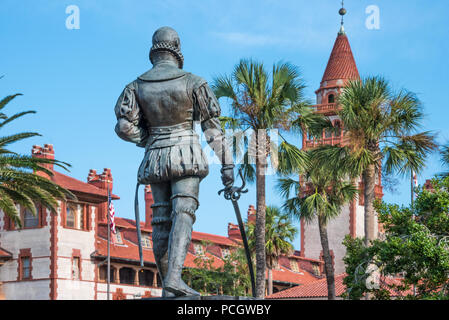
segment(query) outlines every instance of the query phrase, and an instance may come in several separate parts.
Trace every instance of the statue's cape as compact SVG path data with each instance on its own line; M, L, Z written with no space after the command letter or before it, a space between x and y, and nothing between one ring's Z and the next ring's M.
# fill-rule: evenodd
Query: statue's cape
M163 81L175 79L179 78L189 73L171 64L167 63L162 63L155 66L151 69L137 78L144 81Z

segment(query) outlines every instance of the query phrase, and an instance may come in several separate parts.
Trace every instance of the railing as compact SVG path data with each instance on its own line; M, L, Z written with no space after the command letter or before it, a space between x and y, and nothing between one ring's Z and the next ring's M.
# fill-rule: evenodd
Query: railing
M315 112L320 113L326 114L327 113L335 113L340 110L341 110L341 107L337 107L337 104L335 103L329 103L327 104L320 104L312 106L315 110Z
M304 148L312 148L324 145L331 145L333 146L341 143L346 141L347 140L341 137L332 137L330 138L326 138L318 140L307 140L306 139Z

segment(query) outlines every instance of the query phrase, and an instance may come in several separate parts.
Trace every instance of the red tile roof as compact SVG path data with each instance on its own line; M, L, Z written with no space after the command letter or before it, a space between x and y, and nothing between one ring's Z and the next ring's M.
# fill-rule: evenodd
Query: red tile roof
M62 187L71 191L71 192L87 194L102 198L106 201L107 199L107 190L99 188L93 185L76 179L56 171L52 171L53 175L50 179L55 183ZM111 195L113 199L119 199L119 197L115 195ZM42 172L40 175L44 175Z
M274 281L284 282L286 283L305 284L317 281L318 278L309 273L309 272L299 269L300 271L297 272L293 271L281 266L280 268L272 270L273 278Z
M266 297L266 299L300 299L307 298L311 299L316 298L327 298L328 294L327 287L327 281L325 277L321 279L301 285L285 290L276 293ZM392 296L400 296L409 294L413 293L410 290L404 293L401 293L391 289L387 285L397 284L398 286L401 282L401 279L395 278L385 278L382 280L386 282L380 285L384 287L389 291ZM343 280L346 276L346 273L335 276L335 292L337 297L340 297L345 291L346 286L343 284Z
M192 240L201 241L209 241L213 243L234 247L238 244L234 241L226 237L212 234L205 233L193 231L192 236Z
M326 277L306 284L297 286L290 289L284 290L271 295L266 297L266 299L284 299L307 298L320 298L327 297L327 284ZM345 276L345 274L341 274L335 277L335 282L336 296L341 296L345 288L343 284L343 279Z
M353 55L347 36L344 34L339 34L337 38L335 43L323 77L322 82L326 81L343 79L348 80L352 80L360 78L358 71Z

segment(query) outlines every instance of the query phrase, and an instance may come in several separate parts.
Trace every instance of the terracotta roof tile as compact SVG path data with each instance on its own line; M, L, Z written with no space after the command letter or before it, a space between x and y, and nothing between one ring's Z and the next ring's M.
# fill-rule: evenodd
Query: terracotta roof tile
M292 271L284 267L280 267L279 269L273 269L272 272L273 276L273 280L276 281L288 283L301 284L305 284L313 282L315 282L318 278L312 275L308 272L300 269L298 272Z
M293 288L281 291L266 297L268 299L277 299L310 298L316 298L327 297L327 286L326 277L306 284L294 287ZM341 274L335 277L335 283L336 295L339 296L344 292L343 279L346 274Z
M348 80L352 80L357 79L360 77L353 55L347 36L344 34L339 34L337 38L335 43L322 80L322 82L326 81L343 79Z
M76 179L56 171L53 171L53 175L50 180L52 181L60 186L73 192L78 192L104 197L107 201L107 190L99 188L93 185ZM111 195L113 199L119 199L119 197L115 195Z
M192 240L203 241L209 241L213 243L218 244L235 247L236 246L237 246L236 242L229 239L229 238L222 236L211 234L199 232L194 231L192 234Z
M291 299L314 298L327 298L328 294L327 287L327 282L326 277L318 280L301 285L285 290L276 293L266 297L266 299ZM346 286L343 284L343 280L346 276L346 273L335 276L335 292L337 297L340 297L345 291ZM384 278L383 281L385 281L383 285L390 293L393 296L397 296L402 295L411 294L411 291L408 291L402 294L391 289L387 287L386 288L386 284L395 284L397 285L401 283L401 279L397 278Z

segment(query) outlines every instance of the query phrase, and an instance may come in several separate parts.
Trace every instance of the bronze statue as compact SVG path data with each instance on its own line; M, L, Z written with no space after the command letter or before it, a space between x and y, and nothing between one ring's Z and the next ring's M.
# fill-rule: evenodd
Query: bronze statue
M198 199L200 182L208 173L208 164L194 129L194 122L199 121L207 141L221 162L222 181L226 189L232 188L234 182L233 161L227 146L226 140L218 118L220 114L220 106L214 94L204 79L182 70L184 59L180 49L180 40L176 31L169 27L162 27L155 32L152 39L153 45L150 51L150 59L154 67L126 86L116 104L115 113L118 121L115 130L119 137L145 148L145 155L138 171L138 184L151 185L155 202L153 207L153 250L158 270L162 280L164 297L200 294L186 285L181 278L182 269L191 239L192 226L195 221L195 212L199 205Z

